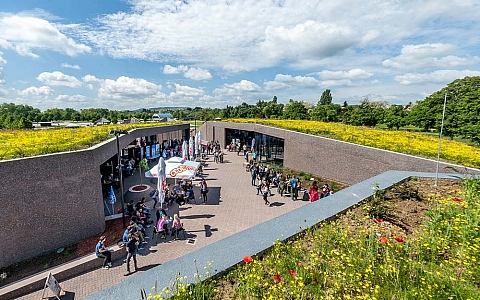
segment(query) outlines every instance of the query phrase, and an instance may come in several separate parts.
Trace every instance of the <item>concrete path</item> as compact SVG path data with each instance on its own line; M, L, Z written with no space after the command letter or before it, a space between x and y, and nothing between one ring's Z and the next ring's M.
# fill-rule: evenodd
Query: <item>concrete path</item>
M270 202L275 204L271 207L265 206L261 196L256 196L256 190L251 184L250 174L245 171L243 156L237 156L235 152L228 152L225 156L225 162L221 164L212 163L211 158L207 161L208 165L204 170L206 180L209 186L209 200L207 204L201 204L197 199L197 204L188 204L181 207L172 207L166 212L170 215L175 212L179 213L187 233L187 239L194 240L194 244L188 243L180 234L181 240L173 241L170 237L166 240L158 238L158 245L152 239L142 252L143 256L138 257L140 272L129 276L133 276L158 265L192 252L212 243L288 212L295 208L302 206L308 203L303 201L292 201L287 197L283 198L276 194L276 189L271 190L275 195L269 198ZM64 290L70 292L68 299L80 299L123 281L129 277L122 276L126 270L125 264L120 260L113 263L113 268L107 270L99 269L82 274L60 283ZM40 299L42 295L42 290L17 298L26 300ZM126 191L130 185L139 184L139 176L135 175L126 179ZM198 200L199 195L198 186L200 180L195 180L195 194ZM125 197L126 201L131 197L141 197L141 195L132 195L127 192ZM151 186L155 188L155 180L143 180ZM151 235L152 227L147 231ZM148 205L154 205L151 200ZM55 270L51 270L54 275Z

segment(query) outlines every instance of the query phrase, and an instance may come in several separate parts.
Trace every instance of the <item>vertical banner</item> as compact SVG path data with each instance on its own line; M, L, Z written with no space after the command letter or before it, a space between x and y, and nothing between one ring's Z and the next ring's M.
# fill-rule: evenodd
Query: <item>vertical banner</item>
M151 153L151 147L154 147L152 146L148 145L150 146L146 146L146 157L147 159L151 159L152 158Z

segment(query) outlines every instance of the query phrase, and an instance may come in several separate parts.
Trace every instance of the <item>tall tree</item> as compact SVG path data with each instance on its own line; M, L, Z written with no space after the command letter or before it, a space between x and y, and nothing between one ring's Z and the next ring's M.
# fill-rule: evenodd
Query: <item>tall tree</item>
M322 94L318 104L321 105L327 105L332 104L333 101L330 89L326 89Z
M295 101L291 99L290 99L289 103L285 106L283 113L283 117L286 119L307 119L309 118L308 113L308 111L303 102L299 101Z
M380 102L370 102L367 97L361 101L360 105L353 107L348 113L348 118L346 123L357 126L374 126L378 124L383 122L384 118L385 108L386 103Z
M394 128L398 130L400 127L406 125L406 112L403 106L401 105L391 105L386 111L384 121L387 126L390 130Z

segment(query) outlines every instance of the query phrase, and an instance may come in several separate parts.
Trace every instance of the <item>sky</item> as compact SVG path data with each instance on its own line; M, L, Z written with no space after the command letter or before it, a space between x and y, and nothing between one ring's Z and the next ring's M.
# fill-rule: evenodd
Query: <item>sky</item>
M358 104L362 100L385 101L391 104L405 104L421 100L456 79L468 76L480 76L480 1L476 0L252 0L103 0L14 0L0 0L0 103L26 104L42 110L54 108L130 110L157 107L200 107L221 108L239 105L243 102L254 104L260 100L271 101L275 95L280 103L287 103L291 99L316 104L325 90L330 88L334 103Z

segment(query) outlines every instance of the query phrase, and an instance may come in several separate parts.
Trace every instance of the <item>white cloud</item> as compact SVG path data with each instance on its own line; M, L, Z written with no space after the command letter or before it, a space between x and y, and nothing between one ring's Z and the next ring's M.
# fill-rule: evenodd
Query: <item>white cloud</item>
M212 76L209 71L199 68L190 68L189 70L184 73L184 77L189 79L196 80L207 80L212 78Z
M428 73L410 73L402 75L395 76L395 80L401 84L406 85L425 83L437 83L446 84L456 79L465 77L466 76L480 76L480 71L462 70L439 70Z
M127 0L125 5L113 6L114 15L95 10L82 21L83 14L75 16L75 24L64 14L56 16L40 11L17 14L0 13L0 50L5 49L8 65L4 69L6 82L4 91L10 91L9 96L17 94L15 87L22 84L22 88L39 85L25 81L44 71L46 66L59 66L76 69L76 62L86 70L80 75L75 74L80 82L59 78L55 82L52 73L41 80L54 83L55 95L69 93L55 86L81 86L74 93L89 95L83 106L131 109L137 107L152 107L185 102L190 106L196 105L213 106L237 105L242 102L254 103L260 99L271 99L274 93L282 103L292 99L316 102L324 88L331 88L336 99L368 95L377 95L386 99L400 90L411 99L416 95L428 94L442 88L443 78L450 78L452 69L478 70L480 53L476 32L480 32L480 2L471 0L380 1L312 0L297 1L291 0L211 0L207 1L149 0ZM69 58L64 55L83 54L96 55L83 61ZM32 103L41 103L42 107L58 105L58 101L35 102L32 95ZM32 56L41 55L42 59L26 60L15 53ZM210 81L200 88L192 80ZM429 84L411 84L419 81ZM399 81L410 86L400 86ZM68 95L62 95L61 99L67 99Z
M190 67L183 65L179 65L178 67L174 67L170 65L165 65L163 71L164 74L178 74L183 73L183 77L194 80L208 80L212 78L212 76L210 72L201 68Z
M96 83L103 82L101 81L103 80L99 79L93 75L88 74L88 75L83 76L82 79L84 82L89 83Z
M3 54L4 53L0 52L0 85L3 85L5 83L4 76L4 72L3 67L7 62L2 56Z
M246 80L240 80L242 81L231 84L224 84L223 87L215 89L212 94L219 95L231 96L234 95L241 95L246 92L247 93L258 93L262 92L262 89L256 84L250 81Z
M144 79L140 78L133 78L122 76L115 80L107 79L100 83L100 87L98 93L99 98L104 99L112 100L121 99L130 99L134 98L135 100L151 97L155 98L160 97L164 97L163 93L161 93L162 86L148 81Z
M178 74L186 72L189 69L188 66L180 65L178 67L174 67L170 65L165 65L163 71L164 74Z
M321 82L321 86L325 88L328 88L338 86L352 86L353 84L351 80L347 79L341 79L339 80L324 80Z
M35 58L39 56L31 51L34 49L47 49L72 56L91 52L91 48L85 45L77 43L71 38L60 32L56 25L51 23L46 20L30 16L12 15L7 15L0 18L0 46L8 49L12 49L22 56L29 56Z
M21 91L19 91L19 95L24 96L30 96L47 97L53 95L53 91L49 86L35 87L33 86Z
M88 102L89 98L83 95L78 94L74 95L67 95L63 94L58 96L55 98L56 101L61 102L65 104L72 103L84 103Z
M71 65L67 63L62 63L61 66L63 68L70 68L79 70L81 69L79 65Z
M246 80L240 80L242 81L229 85L227 84L226 86L230 88L232 88L238 91L253 92L257 92L261 91L261 88L256 84L250 81Z
M331 80L352 79L364 79L369 78L373 76L373 74L361 69L356 68L358 69L352 69L348 71L332 71L326 70L316 73L319 75L325 80Z
M287 59L310 58L314 57L320 59L338 54L359 42L353 30L347 26L327 22L323 23L310 20L288 28L281 26L277 27L271 26L266 27L265 38L260 47L263 55L270 59L277 61L283 59Z
M275 81L266 81L265 83L264 81L265 90L281 90L290 88L290 84L289 86L288 84Z
M344 4L329 0L320 5L315 1L307 1L302 5L289 0L279 2L270 0L248 1L235 1L213 0L208 2L198 1L132 1L132 12L121 12L96 18L97 23L77 32L95 45L103 52L115 58L135 58L162 62L187 61L203 68L216 68L232 71L252 70L263 67L273 66L280 61L289 60L296 61L310 57L320 59L340 53L364 40L371 41L378 35L377 31L369 29L364 32L358 32L359 27L348 23L352 21L363 23L356 17L364 15L366 9L359 11L355 16L340 20L339 11ZM179 72L163 68L165 72Z
M281 83L298 86L305 87L317 87L321 84L318 80L313 77L297 76L294 77L290 75L278 74L275 77L275 81Z
M77 88L81 86L82 84L76 77L64 74L64 73L57 71L53 71L55 72L44 72L39 75L38 74L37 80L38 80L43 83L50 86L61 86L73 88Z
M390 59L385 60L381 63L387 67L391 67L399 69L412 69L416 70L436 68L450 68L463 67L473 65L479 62L480 58L476 56L465 58L449 54L458 51L457 47L451 44L433 43L434 44L426 43L428 44L410 45L403 46L400 55Z
M201 89L191 87L187 86L183 86L178 84L175 84L175 92L171 92L169 95L169 99L172 101L183 103L188 103L190 107L191 106L193 101L198 97L200 97L204 95L204 91Z

